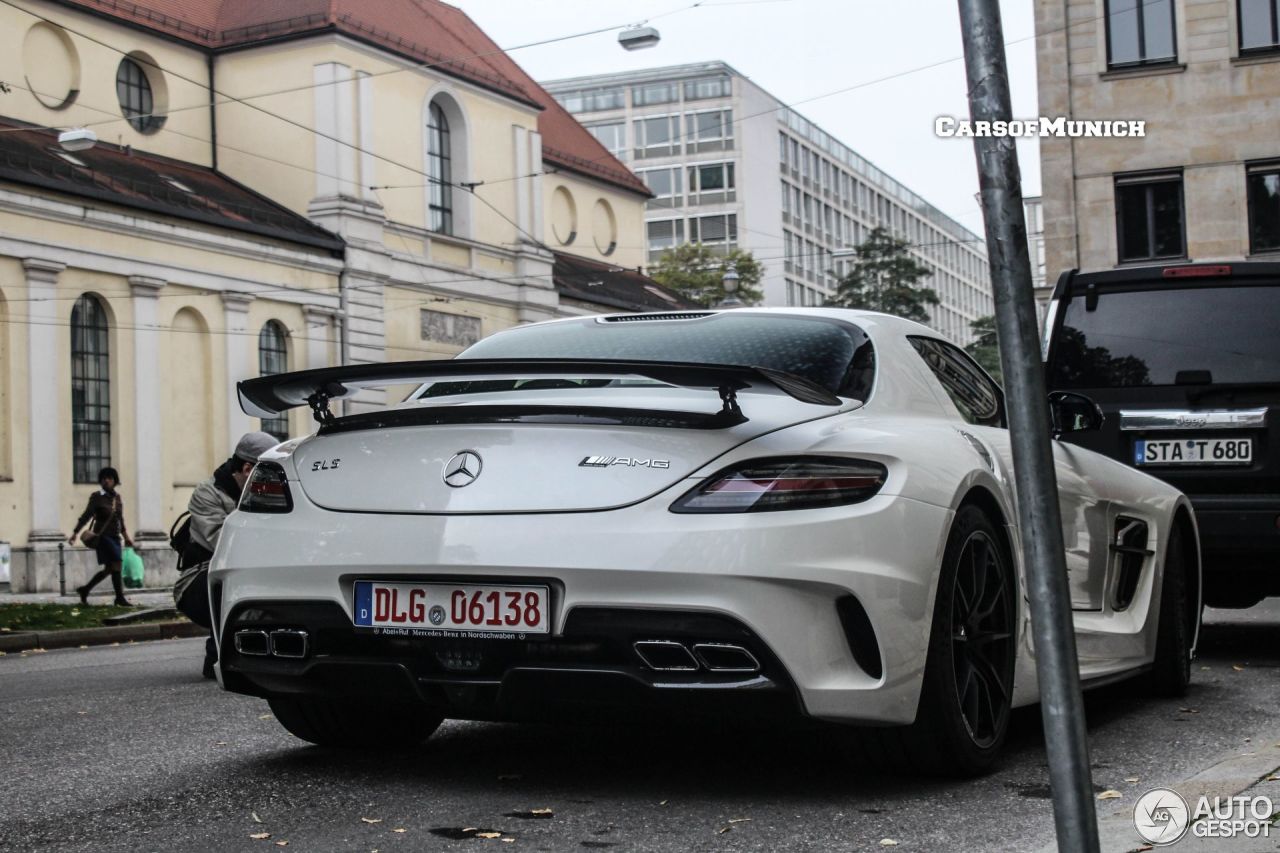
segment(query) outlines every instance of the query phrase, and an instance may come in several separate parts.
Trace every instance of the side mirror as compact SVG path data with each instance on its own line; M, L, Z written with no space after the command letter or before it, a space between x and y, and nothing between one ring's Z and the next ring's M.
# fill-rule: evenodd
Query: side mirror
M1066 433L1100 430L1105 419L1102 409L1091 399L1085 395L1073 392L1056 391L1049 394L1050 416L1054 439L1059 438Z

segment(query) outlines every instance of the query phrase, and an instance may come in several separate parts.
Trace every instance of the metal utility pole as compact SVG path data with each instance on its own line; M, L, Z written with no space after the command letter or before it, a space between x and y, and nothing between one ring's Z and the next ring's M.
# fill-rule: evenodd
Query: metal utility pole
M1097 853L1099 846L1086 732L1049 423L1046 390L1042 371L1019 171L1012 137L974 137L1007 403L1019 516L1058 845L1062 853ZM964 45L971 117L976 122L1012 119L999 0L958 0Z

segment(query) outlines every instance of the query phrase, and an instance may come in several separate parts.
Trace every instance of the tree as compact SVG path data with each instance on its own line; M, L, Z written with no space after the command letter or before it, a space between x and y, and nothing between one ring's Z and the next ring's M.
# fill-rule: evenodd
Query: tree
M927 323L930 316L925 306L939 305L939 297L933 289L919 286L919 282L932 274L932 269L911 255L908 243L891 235L881 226L869 233L864 242L854 249L855 257L852 268L839 282L835 293L826 303L831 306L872 310Z
M965 346L965 351L997 381L1002 383L1002 377L999 348L995 317L990 314L971 321L970 328L974 337L973 341Z
M677 291L690 300L704 307L714 307L726 297L721 279L731 264L740 279L735 295L746 305L756 304L763 299L763 292L757 287L763 275L763 268L750 252L735 249L723 254L704 244L684 244L664 252L650 274L654 280Z

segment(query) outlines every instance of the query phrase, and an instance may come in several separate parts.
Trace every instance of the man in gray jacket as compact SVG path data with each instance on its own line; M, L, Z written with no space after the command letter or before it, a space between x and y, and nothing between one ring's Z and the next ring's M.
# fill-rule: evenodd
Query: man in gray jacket
M212 630L207 642L203 673L206 678L213 678L217 656L210 607L208 584L208 563L215 551L225 519L237 506L243 489L259 456L278 444L279 440L267 433L258 431L245 434L237 444L233 456L217 468L212 476L196 485L189 502L190 536L180 560L182 573L174 589L175 601L179 610L194 622Z

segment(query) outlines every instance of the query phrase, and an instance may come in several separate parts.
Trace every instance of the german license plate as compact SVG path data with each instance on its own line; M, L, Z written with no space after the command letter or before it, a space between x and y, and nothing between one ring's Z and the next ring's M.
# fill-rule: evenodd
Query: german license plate
M1170 465L1193 464L1239 465L1252 463L1252 438L1210 439L1184 438L1165 440L1136 440L1135 445L1135 464L1140 465Z
M548 587L542 586L462 585L436 583L400 583L376 581L356 581L353 620L356 627L380 629L383 634L402 629L406 633L521 635L550 633L550 623Z

